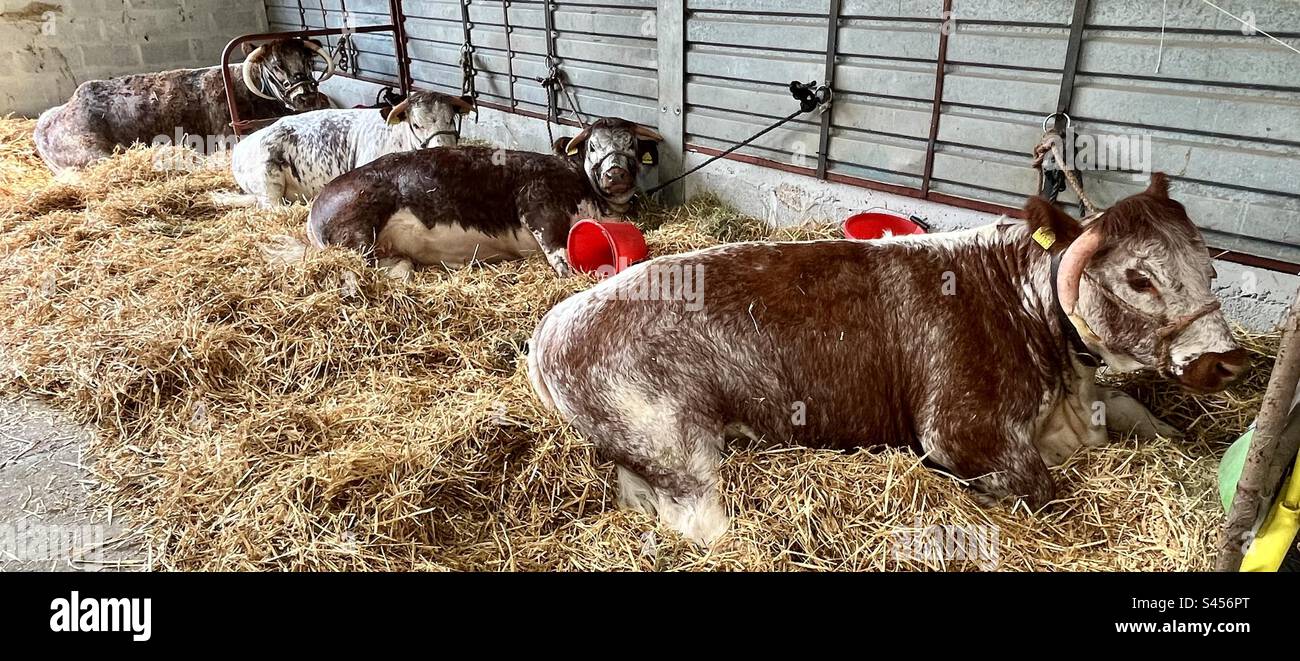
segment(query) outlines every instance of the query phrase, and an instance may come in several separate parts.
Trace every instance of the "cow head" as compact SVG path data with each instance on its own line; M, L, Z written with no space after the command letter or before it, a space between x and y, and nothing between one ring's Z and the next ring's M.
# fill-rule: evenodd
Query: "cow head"
M1116 370L1156 369L1194 392L1218 391L1242 376L1248 367L1248 354L1236 345L1210 286L1216 274L1201 235L1181 204L1169 197L1167 176L1156 172L1145 191L1122 200L1084 226L1041 198L1030 199L1025 211L1032 229L1049 228L1063 245L1056 281L1060 304L1086 344Z
M627 203L635 193L635 188L642 155L664 139L656 131L626 120L615 118L601 118L591 124L568 142L564 153L581 157L583 170L594 189L607 201L619 205Z
M248 43L242 44L246 56L242 68L244 83L252 93L262 98L279 102L292 111L312 110L320 107L318 85L333 75L335 67L333 60L320 43L312 39L280 39L254 47ZM314 77L313 62L318 57L324 60L325 70L319 81Z
M410 149L422 149L428 147L456 146L459 136L458 120L461 116L473 111L475 107L472 97L467 95L458 97L427 91L415 91L405 100L395 106L381 108L380 112L387 124L408 133L411 140Z

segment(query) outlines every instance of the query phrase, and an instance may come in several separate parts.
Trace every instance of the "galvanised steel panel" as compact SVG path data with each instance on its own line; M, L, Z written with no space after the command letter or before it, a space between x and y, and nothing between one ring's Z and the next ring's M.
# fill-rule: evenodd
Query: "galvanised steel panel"
M1293 52L1259 36L1229 35L1166 35L1162 54L1158 34L1109 31L1090 31L1081 52L1080 72L1097 75L1149 78L1199 82L1210 85L1227 84L1293 88L1300 91L1300 53ZM1294 39L1295 44L1300 48L1300 39Z
M1090 135L1149 138L1151 168L1171 173L1195 220L1222 246L1283 259L1300 257L1300 181L1292 167L1300 152L1300 56L1249 29L1200 0L1091 0L1072 108L1078 130ZM932 185L934 191L1018 207L1037 184L1027 154L1041 134L1041 120L1056 107L1074 0L953 0L953 15L943 16L941 0L841 0L835 63L837 100L826 147L830 172L918 187L931 120L940 22L952 19ZM795 108L785 88L790 80L819 80L824 76L829 0L686 0L684 69L685 127L688 142L721 149L748 137ZM557 55L583 110L590 114L615 113L652 124L661 118L655 0L563 0L554 9ZM499 0L472 0L469 6L478 90L484 99L545 112L546 93L534 79L546 75L545 3L540 0L510 0L508 14ZM456 0L404 0L415 81L452 92L460 88L461 15ZM820 148L816 117L806 117L740 152L813 168ZM1300 47L1300 3L1215 0L1217 4ZM308 26L339 25L344 3L358 25L387 22L387 0L325 0L326 19L317 7L305 7ZM365 72L396 77L391 41L373 35L356 39ZM1105 203L1144 186L1126 172L1087 172L1084 177L1097 200ZM281 30L301 27L295 1L267 0L269 18Z
M686 0L686 7L688 14L698 11L718 11L766 15L770 17L796 14L826 17L829 13L829 0Z
M1137 0L1092 0L1089 7L1088 26L1117 26L1125 28L1144 28L1158 31L1163 23L1167 30L1183 29L1214 30L1241 34L1240 23L1201 0L1167 0L1167 3ZM1260 29L1271 32L1293 34L1300 30L1300 4L1291 0L1275 0L1263 2L1256 0L1214 0L1213 4L1234 15L1245 18L1253 17L1254 24Z
M773 24L770 17L710 12L698 12L691 15L686 27L687 41L693 45L731 46L746 49L775 49L815 53L820 57L826 47L826 16L793 16L784 18L778 25Z
M838 54L843 55L852 55L877 58L903 59L934 63L937 55L939 36L934 23L907 21L888 21L853 19L842 19L839 35Z
M338 0L325 0L323 14L319 4L305 1L301 14L296 3L289 4L289 0L270 0L266 6L269 30L284 31L329 27L360 27L386 24L390 22L388 0L354 0L346 3L348 11L346 21ZM353 35L353 42L359 51L357 55L358 73L373 78L398 81L398 74L393 36L385 34ZM319 39L332 50L338 43L338 36L327 36Z

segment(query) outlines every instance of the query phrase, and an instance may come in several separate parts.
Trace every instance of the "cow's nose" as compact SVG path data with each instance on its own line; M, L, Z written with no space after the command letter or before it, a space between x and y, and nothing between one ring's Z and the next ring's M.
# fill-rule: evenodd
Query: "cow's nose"
M608 184L627 184L630 180L630 173L624 168L615 166L605 171L603 177Z
M1203 354L1188 364L1183 373L1182 383L1192 389L1204 392L1212 392L1220 390L1239 380L1249 371L1250 364L1249 353L1244 349L1238 348L1227 352L1212 352Z

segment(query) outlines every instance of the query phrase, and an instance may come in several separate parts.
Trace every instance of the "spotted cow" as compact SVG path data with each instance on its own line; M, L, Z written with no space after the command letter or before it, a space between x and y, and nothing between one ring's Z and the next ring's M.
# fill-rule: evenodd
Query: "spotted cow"
M988 498L1019 497L1031 508L1042 508L1058 495L1049 470L1079 447L1103 444L1108 426L1145 435L1176 433L1130 397L1095 384L1095 370L1103 363L1115 371L1154 370L1197 392L1219 390L1240 377L1248 364L1246 352L1237 346L1210 287L1214 272L1203 239L1182 205L1169 197L1167 177L1157 173L1145 189L1083 224L1039 198L1026 205L1027 222L1001 222L969 231L867 241L756 242L725 245L644 262L560 303L543 318L530 340L529 374L536 393L618 465L621 505L650 513L699 543L713 543L729 525L719 491L718 465L726 438L738 436L825 448L889 445L912 446L930 462L970 482ZM688 278L697 297L681 296Z

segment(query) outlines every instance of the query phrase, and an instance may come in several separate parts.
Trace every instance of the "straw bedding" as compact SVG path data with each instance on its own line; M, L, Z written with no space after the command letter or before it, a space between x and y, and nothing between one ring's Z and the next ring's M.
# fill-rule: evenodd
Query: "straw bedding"
M701 551L647 517L614 508L614 469L533 398L520 348L545 310L591 281L555 278L541 259L456 272L426 271L405 282L388 280L346 250L326 250L286 263L265 256L277 235L301 235L307 209L302 204L271 211L219 208L207 193L233 186L220 164L188 172L157 171L158 153L138 147L70 181L53 181L32 154L30 120L0 120L0 389L43 395L98 429L92 452L101 502L130 517L145 537L158 570L398 570L977 569L976 563L924 554L900 554L912 534L947 525L980 532L996 546L996 567L1014 570L1206 570L1220 514L1213 493L1217 456L1253 417L1267 374L1259 368L1249 382L1221 395L1196 398L1147 378L1125 384L1173 424L1192 430L1184 440L1145 442L1116 437L1108 447L1079 453L1056 473L1063 500L1046 514L978 505L957 481L924 467L907 451L873 449L851 452L735 447L725 457L724 484L733 528L718 548ZM645 221L654 255L772 233L705 198L680 209L652 211ZM781 231L778 236L830 236L825 227ZM1273 340L1249 337L1253 351L1267 356Z

